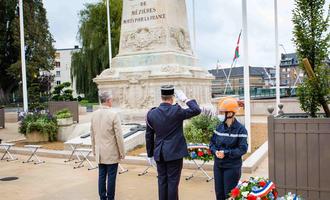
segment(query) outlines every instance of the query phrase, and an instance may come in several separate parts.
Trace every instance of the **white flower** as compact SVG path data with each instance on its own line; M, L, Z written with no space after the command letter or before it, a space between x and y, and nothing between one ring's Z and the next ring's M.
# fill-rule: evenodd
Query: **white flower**
M242 185L243 187L247 187L248 185L247 181L246 183L245 181Z
M247 197L249 193L249 191L244 191L246 192L242 192L242 196L245 197Z

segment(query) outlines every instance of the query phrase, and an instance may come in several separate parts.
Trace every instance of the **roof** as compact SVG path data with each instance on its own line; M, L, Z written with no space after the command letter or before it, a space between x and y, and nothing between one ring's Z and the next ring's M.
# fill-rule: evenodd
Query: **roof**
M270 71L267 71L274 68L266 67L268 68L258 67L250 67L250 76L253 76L268 77L267 74ZM209 74L210 73L217 78L224 78L226 77L224 73L225 72L228 77L230 69L231 68L225 68L223 69L215 69L209 70ZM243 77L244 73L244 67L242 66L238 66L240 67L236 67L232 68L231 75L231 77ZM267 72L266 74L265 70L266 68Z

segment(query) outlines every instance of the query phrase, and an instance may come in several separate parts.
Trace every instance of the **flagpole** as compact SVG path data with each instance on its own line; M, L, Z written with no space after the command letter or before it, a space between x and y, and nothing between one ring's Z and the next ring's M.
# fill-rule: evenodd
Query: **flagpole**
M27 86L26 73L26 69L25 50L25 46L24 31L24 27L23 14L24 16L23 9L23 0L19 0L19 8L20 26L20 33L21 59L22 76L22 80L23 98L23 108L24 112L28 113L28 99Z
M232 89L233 89L231 84L230 84L228 79L230 78L232 70L234 64L235 62L235 66L237 61L237 60L239 56L239 45L242 29L239 34L239 35L236 46L235 50L235 54L233 60L231 64L229 74L227 78L226 76L226 84L224 92L225 95L227 90L227 85L229 84L231 88Z
M108 34L108 46L109 52L108 50L109 54L109 67L111 70L112 64L111 65L112 56L111 41L111 33L110 18L110 5L109 0L106 1L107 7L107 18Z
M279 109L278 106L280 103L280 74L279 57L279 50L278 33L278 15L277 0L274 0L274 9L275 27L275 55L276 79L276 113L278 114Z
M196 41L196 27L195 12L195 0L192 0L193 12L193 32L194 48L194 54L196 55L197 48Z
M230 78L233 65L236 60L233 60L231 64L231 65L228 76L226 78L226 84L224 92L225 95L227 90L227 85L229 84L232 90L232 87L229 81Z
M248 152L251 152L251 122L250 101L250 86L249 65L248 44L248 38L247 13L247 0L242 0L242 13L243 33L243 41L244 49L243 47L244 67L244 88L245 86L244 93L244 97L245 117L245 128L247 129L248 135L248 143L249 145Z

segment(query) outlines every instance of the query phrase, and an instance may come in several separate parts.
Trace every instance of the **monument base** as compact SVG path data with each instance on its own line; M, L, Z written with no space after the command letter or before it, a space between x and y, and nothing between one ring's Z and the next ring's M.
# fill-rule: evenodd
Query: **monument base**
M125 67L106 69L98 76L93 80L97 83L99 91L104 91L111 90L113 95L113 107L125 110L131 109L146 110L159 105L161 101L160 89L162 85L170 84L174 85L176 89L180 89L184 91L188 98L192 98L197 100L200 105L209 105L211 102L211 81L213 78L206 70L196 67L173 65L159 65L157 66Z

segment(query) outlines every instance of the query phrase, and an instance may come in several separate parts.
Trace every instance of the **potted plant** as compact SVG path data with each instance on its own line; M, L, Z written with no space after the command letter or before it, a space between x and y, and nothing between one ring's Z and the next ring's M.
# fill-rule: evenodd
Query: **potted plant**
M49 101L48 104L49 112L53 115L54 115L58 112L63 109L68 109L71 113L74 121L79 122L79 106L78 101L75 101L72 95L73 90L71 88L70 90L71 84L72 83L66 82L56 86L54 89L52 93L52 101Z
M295 0L295 7L293 11L293 21L294 27L293 34L300 66L304 73L303 83L298 86L297 94L301 109L306 112L304 114L282 113L275 117L271 115L268 119L268 142L269 178L277 184L279 193L283 195L288 192L305 191L300 195L304 198L326 200L327 193L323 189L323 185L330 185L330 179L322 176L330 167L329 159L322 156L328 154L330 150L327 142L330 137L330 113L328 104L330 95L330 78L329 66L326 62L329 52L330 43L329 24L329 12L324 11L325 5L325 0L315 0L311 1L303 0ZM315 188L312 190L304 190L307 188ZM308 169L314 169L309 172ZM285 106L283 110L285 113Z
M28 142L38 142L55 141L56 139L58 128L57 122L55 118L50 115L46 114L40 114L36 113L38 114L28 114L24 117L20 123L19 130L21 134L25 135L27 143Z
M220 123L217 117L214 116L211 111L203 109L201 114L193 118L185 125L184 130L184 134L186 139L188 143L188 149L189 155L188 159L197 159L205 161L208 161L213 159L213 157L209 149L207 148L209 144L210 140L217 125Z
M67 109L63 109L59 111L55 114L55 116L57 120L58 125L61 126L65 126L72 125L73 123L73 118L71 112Z
M81 105L86 107L86 112L93 112L93 104L88 101L89 100L83 99L85 100L81 100L80 103Z
M1 106L0 107L0 126L1 128L5 128L5 108Z

